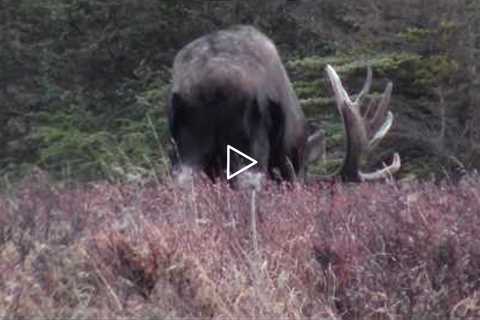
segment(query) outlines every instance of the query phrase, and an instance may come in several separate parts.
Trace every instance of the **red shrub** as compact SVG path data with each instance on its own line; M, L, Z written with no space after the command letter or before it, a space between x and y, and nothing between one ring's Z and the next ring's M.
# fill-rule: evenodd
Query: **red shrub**
M0 316L21 317L69 317L82 311L87 318L132 317L272 318L388 319L437 318L461 317L475 319L480 309L480 247L480 180L476 177L467 178L457 185L436 185L431 183L391 184L386 183L345 185L339 183L298 186L267 184L254 197L252 191L231 189L223 183L214 184L200 182L188 190L169 185L150 186L91 184L68 188L55 186L44 178L27 181L12 193L0 198L0 311Z

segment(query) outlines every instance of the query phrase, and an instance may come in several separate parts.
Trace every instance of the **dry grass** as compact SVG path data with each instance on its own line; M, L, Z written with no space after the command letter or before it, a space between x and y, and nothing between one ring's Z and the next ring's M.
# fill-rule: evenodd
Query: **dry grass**
M69 188L54 186L40 173L0 197L0 319L130 319L134 318L159 319L193 318L232 319L480 319L480 178L466 178L457 185L435 185L430 183L345 185L341 184L320 184L309 186L268 185L256 194L255 204L256 222L252 231L251 191L235 191L222 184L199 183L190 190L182 190L170 184L152 186L89 184Z

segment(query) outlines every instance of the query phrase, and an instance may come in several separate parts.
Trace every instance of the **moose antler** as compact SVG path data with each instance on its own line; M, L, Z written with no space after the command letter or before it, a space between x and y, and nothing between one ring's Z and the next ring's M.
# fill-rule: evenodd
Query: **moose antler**
M392 89L392 83L389 82L373 115L371 115L373 103L373 100L362 117L360 109L363 99L370 89L372 81L372 69L368 67L367 74L367 78L363 88L353 102L344 88L338 75L331 65L327 65L326 71L334 92L337 106L343 120L346 136L346 153L340 173L344 181L360 181L380 179L387 177L400 169L401 163L399 154L395 152L392 163L388 166L375 172L365 173L360 170L360 165L363 158L366 154L374 149L390 129L393 122L393 114L388 110Z

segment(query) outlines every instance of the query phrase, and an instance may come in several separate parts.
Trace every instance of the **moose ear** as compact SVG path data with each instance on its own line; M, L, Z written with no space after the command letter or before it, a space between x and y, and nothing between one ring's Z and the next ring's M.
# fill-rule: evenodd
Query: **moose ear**
M307 164L318 160L323 155L325 146L324 140L325 136L325 131L318 129L310 135L307 140L305 151L305 159Z

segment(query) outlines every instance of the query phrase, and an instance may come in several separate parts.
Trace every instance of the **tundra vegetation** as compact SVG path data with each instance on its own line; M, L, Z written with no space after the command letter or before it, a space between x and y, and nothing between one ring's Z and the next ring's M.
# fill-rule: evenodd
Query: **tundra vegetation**
M0 185L0 319L119 318L306 319L480 319L480 178L476 171L480 165L480 89L479 68L480 2L473 0L352 0L184 1L4 0L0 5ZM361 91L368 65L374 73L368 100L378 100L390 81L394 84L390 108L395 117L394 125L376 149L365 158L361 168L372 171L390 162L395 151L402 156L402 169L385 182L349 184L337 180L293 185L268 181L257 191L231 189L223 182L214 184L200 177L195 183L181 188L170 182L166 109L172 62L181 48L200 36L236 24L251 24L274 40L307 120L315 119L325 132L326 147L321 160L308 170L315 174L328 174L341 168L345 140L344 129L324 67L333 65L349 94Z

